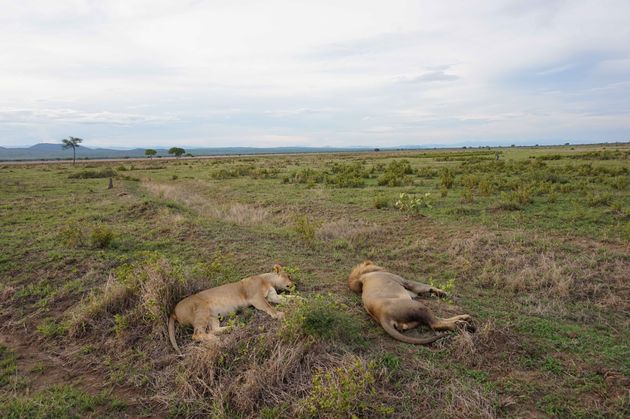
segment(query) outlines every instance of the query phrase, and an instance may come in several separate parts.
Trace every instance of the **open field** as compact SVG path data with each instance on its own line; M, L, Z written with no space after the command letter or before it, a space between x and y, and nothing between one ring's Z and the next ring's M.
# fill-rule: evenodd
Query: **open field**
M254 156L201 159L63 164L0 165L0 417L77 416L348 417L629 417L630 405L630 145L389 152L357 154ZM427 300L427 304L441 316L469 313L475 318L477 333L462 330L425 348L393 341L364 311L359 297L349 291L346 280L352 266L367 258L400 275L446 288L456 296L450 301ZM192 292L270 270L274 262L289 266L303 300L285 304L286 318L279 322L252 308L224 320L234 328L215 345L191 344L191 329L178 327L178 340L186 356L179 359L168 343L165 320L177 301ZM111 175L115 188L106 189Z

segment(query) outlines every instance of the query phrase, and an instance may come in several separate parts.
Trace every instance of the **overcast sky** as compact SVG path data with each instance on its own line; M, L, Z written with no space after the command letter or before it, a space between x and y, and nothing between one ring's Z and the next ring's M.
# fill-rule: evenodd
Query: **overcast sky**
M353 145L386 146L434 144L493 144L613 141L630 139L630 1L531 0L515 1L360 1L136 0L0 0L0 146L23 146L43 142L58 142L66 136L83 137L85 146L222 146Z

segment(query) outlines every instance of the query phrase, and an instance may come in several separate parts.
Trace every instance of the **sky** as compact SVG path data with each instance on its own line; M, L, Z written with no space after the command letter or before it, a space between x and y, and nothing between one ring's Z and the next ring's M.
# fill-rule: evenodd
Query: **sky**
M81 137L87 147L353 146L558 144L630 140L630 0L531 0L439 1L303 0L148 0L0 0L0 146L16 147L58 141L68 136Z

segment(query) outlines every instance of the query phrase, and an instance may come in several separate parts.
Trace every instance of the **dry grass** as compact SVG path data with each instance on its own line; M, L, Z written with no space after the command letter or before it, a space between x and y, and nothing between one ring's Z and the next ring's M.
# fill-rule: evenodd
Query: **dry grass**
M588 301L620 311L630 309L630 290L625 283L630 275L630 265L623 254L603 253L601 248L581 246L574 252L557 251L558 245L547 238L530 234L526 238L518 232L506 232L500 233L484 232L473 234L465 238L453 239L447 252L453 259L459 270L465 278L486 287L500 288L525 297L533 295L545 299L561 301Z
M355 246L360 245L376 237L382 233L382 228L377 225L367 223L363 221L354 221L342 219L323 224L316 232L316 237L321 240L327 241L344 240Z
M199 183L180 183L176 184L160 183L150 181L146 181L142 183L150 192L161 198L172 200L185 205L199 214L203 216L220 219L228 222L241 225L261 223L269 217L269 211L263 207L239 203L220 203L209 199L198 192L204 188L203 184Z
M472 385L470 383L457 380L453 380L443 388L443 397L444 403L440 413L445 416L443 417L469 419L467 418L493 418L497 417L496 408L493 404L491 399L477 386Z

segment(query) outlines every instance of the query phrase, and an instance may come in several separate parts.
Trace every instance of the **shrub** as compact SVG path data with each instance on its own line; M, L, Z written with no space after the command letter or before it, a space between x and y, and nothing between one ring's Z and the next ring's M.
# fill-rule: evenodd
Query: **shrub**
M522 205L524 205L532 202L531 193L532 195L532 189L530 186L520 185L518 188L510 193L510 200L517 202Z
M294 229L305 241L311 242L314 240L316 231L320 224L314 221L312 221L307 215L303 215L296 218L294 225Z
M498 210L515 211L521 210L523 209L522 205L517 202L512 195L513 194L508 194L502 191L501 195L500 200L493 208Z
M353 188L365 186L364 178L369 178L369 173L365 168L364 164L360 162L350 164L337 163L331 168L332 174L325 175L325 182L326 184L341 188Z
M352 344L364 344L364 339L360 327L356 320L347 313L348 307L334 301L333 297L330 295L317 295L307 300L301 300L298 304L297 308L289 313L286 318L284 326L284 336L291 339L297 336L305 336L319 339L340 341Z
M90 243L93 248L103 249L110 246L114 237L113 231L105 226L96 226L92 231L90 235Z
M427 192L424 194L419 196L411 195L405 193L401 193L399 197L394 206L401 211L416 215L420 214L423 209L428 208L432 208L432 202L430 196L431 194Z
M75 248L83 245L83 233L80 227L77 223L71 223L64 226L60 232L58 236L59 242L66 247Z
M388 198L384 195L375 195L373 199L373 207L377 209L379 209L388 208L390 203Z
M449 168L443 168L440 174L440 182L441 186L447 189L451 189L454 183L455 176L454 175L453 171Z
M378 184L382 186L388 186L392 187L406 185L413 185L413 178L409 175L414 172L408 160L399 160L401 161L394 160L388 165L383 174L378 179Z
M372 416L385 417L392 414L393 410L375 402L377 398L377 392L375 387L377 372L376 361L366 362L353 355L346 364L330 370L318 369L312 376L312 386L309 396L303 400L302 404L306 414L310 417L368 417Z
M472 188L466 187L462 193L462 202L465 203L470 203L474 202Z
M304 184L313 183L321 183L324 179L324 175L320 172L310 168L304 168L299 170L291 172L289 175L284 176L283 183L299 183Z
M493 186L488 179L481 179L478 184L479 194L485 196L486 196L490 195L493 191Z

